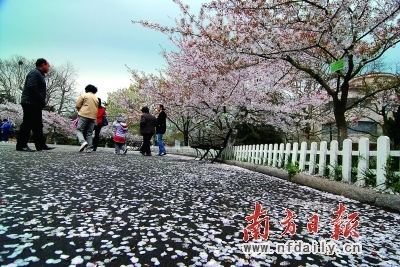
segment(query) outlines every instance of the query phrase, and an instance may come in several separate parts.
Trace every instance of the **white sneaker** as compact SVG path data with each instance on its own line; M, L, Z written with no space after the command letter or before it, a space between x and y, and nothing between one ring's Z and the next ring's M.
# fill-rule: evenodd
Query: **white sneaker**
M80 152L82 152L88 145L88 144L85 140L81 145L79 151Z

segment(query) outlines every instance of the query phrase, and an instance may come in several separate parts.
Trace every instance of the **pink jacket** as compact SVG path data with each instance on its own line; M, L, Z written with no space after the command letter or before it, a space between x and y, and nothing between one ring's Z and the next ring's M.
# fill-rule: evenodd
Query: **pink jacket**
M119 143L123 143L125 142L126 134L128 130L128 125L125 123L114 121L113 124L113 128L115 128L114 141Z

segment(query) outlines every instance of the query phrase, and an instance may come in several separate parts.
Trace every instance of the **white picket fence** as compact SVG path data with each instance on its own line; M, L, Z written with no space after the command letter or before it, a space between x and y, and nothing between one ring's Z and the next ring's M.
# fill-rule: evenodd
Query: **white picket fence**
M386 189L386 169L388 157L400 157L400 151L390 151L390 139L386 136L380 136L377 141L377 151L370 151L370 142L368 138L360 138L357 151L352 151L352 141L349 139L344 140L342 150L339 150L339 146L337 141L330 142L329 151L327 141L321 141L318 148L317 142L313 142L308 149L306 142L302 142L300 148L298 143L256 145L236 146L227 147L222 155L223 159L241 161L278 168L282 168L288 164L290 159L293 164L297 163L300 171L312 175L324 176L328 167L331 174L337 167L341 167L341 174L343 182L351 183L352 161L356 159L357 167L353 167L353 172L356 171L358 180L354 183L361 186L365 185L365 173L368 171L376 175L376 179L377 189L381 190ZM370 159L376 156L376 167L370 169Z

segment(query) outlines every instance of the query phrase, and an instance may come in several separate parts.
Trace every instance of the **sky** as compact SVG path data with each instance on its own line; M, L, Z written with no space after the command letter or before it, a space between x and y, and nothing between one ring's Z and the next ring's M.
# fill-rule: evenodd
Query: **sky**
M179 17L180 11L177 5L170 0L0 0L0 58L4 60L16 55L22 56L30 60L35 60L42 57L46 59L54 66L59 66L68 62L72 63L78 74L77 89L80 94L87 84L93 84L99 89L97 96L105 100L108 93L117 89L129 87L131 78L128 68L155 74L158 69L163 69L166 63L160 54L163 48L168 51L175 50L174 46L164 34L132 23L131 21L147 20L165 25L175 25L173 18ZM200 0L182 0L191 7L191 11L197 14L202 2L209 2ZM387 54L387 58L396 62L400 62L400 44Z
M166 35L131 22L132 21L146 20L172 26L175 25L173 18L179 17L180 11L178 6L170 0L0 0L0 58L4 60L9 59L14 55L22 56L30 60L45 58L52 66L60 66L68 62L72 63L78 74L77 85L77 92L82 93L86 84L94 84L98 89L97 96L106 100L107 93L120 88L129 87L131 76L127 67L148 73L156 73L158 69L164 68L166 64L160 53L164 49L170 51L175 49L174 45L170 43ZM203 1L199 0L184 0L191 8L193 12L197 11Z

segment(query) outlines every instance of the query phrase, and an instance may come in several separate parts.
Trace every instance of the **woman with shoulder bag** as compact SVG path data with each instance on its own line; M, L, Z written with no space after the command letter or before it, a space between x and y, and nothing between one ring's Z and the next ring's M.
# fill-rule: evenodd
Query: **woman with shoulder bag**
M101 100L102 99L98 98L99 103L98 108L98 112L97 117L96 124L94 128L93 148L93 151L96 151L98 146L99 140L100 137L99 137L101 129L104 125L104 118L107 116L105 107L102 107Z

